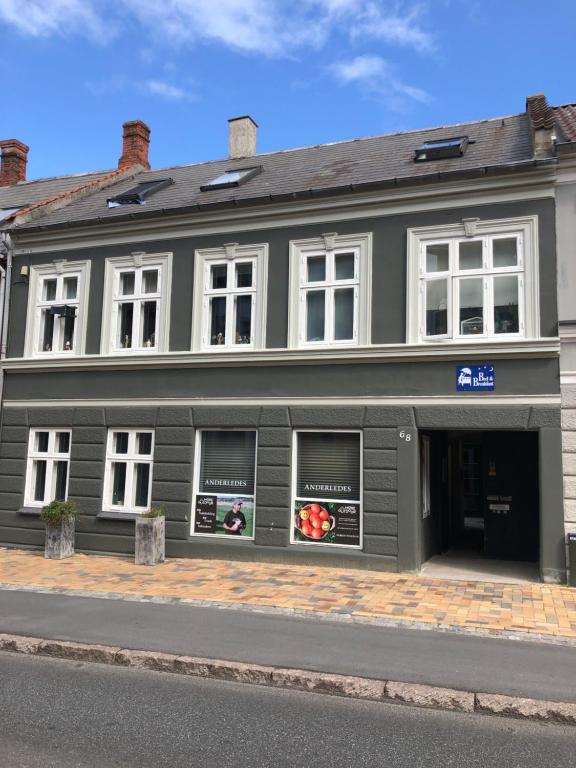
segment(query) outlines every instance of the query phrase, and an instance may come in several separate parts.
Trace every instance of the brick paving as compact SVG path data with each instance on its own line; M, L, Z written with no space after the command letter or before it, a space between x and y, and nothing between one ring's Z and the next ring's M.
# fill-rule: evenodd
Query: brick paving
M157 567L136 566L129 558L78 554L63 561L46 560L41 552L0 547L0 584L12 588L69 591L130 597L188 600L222 605L277 609L379 620L389 620L466 630L481 630L493 633L525 633L553 638L576 638L576 589L550 584L516 584L424 578L419 576L331 568L212 560L172 559Z

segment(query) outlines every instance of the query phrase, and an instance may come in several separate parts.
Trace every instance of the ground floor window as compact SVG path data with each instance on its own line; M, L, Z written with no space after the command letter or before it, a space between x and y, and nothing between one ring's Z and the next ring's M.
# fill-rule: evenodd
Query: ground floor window
M256 432L236 430L204 430L199 432L197 440L194 506L192 534L231 537L254 538L255 481L256 467Z
M141 513L150 508L153 463L154 431L149 431L115 429L109 431L108 435L104 487L104 508L109 511L116 511L130 513Z
M294 501L292 535L291 542L299 544L317 544L356 547L361 547L362 537L361 472L361 434L357 432L334 432L300 431L295 434L294 453Z
M29 441L26 486L25 495L25 505L42 507L54 500L63 500L67 499L71 435L70 430L49 429L30 429Z

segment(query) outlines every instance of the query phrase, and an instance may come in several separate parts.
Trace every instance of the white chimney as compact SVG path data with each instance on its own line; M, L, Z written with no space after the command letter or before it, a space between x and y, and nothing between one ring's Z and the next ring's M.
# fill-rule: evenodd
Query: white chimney
M254 120L249 116L243 116L235 118L229 119L229 159L249 157L256 155L257 151L256 149L257 131L258 126Z

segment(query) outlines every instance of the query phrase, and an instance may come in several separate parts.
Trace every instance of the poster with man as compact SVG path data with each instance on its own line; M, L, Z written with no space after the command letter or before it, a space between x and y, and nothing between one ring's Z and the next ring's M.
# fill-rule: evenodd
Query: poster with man
M254 538L254 498L250 496L220 495L196 495L195 510L194 533L230 537Z

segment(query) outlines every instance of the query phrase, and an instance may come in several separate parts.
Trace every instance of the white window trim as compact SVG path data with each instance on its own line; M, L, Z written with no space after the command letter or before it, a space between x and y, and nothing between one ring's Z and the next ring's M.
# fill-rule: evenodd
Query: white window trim
M101 346L100 353L104 355L151 355L169 351L170 314L172 287L172 253L168 252L151 254L137 252L124 256L107 258L105 264L104 293L102 322L101 329ZM115 322L116 315L114 309L116 302L114 298L114 290L115 276L119 270L134 268L152 268L157 267L161 268L160 280L161 292L157 317L157 345L152 348L135 348L126 349L115 346L116 327Z
M31 265L30 270L25 345L25 357L74 357L85 354L86 342L88 306L91 261L79 261L57 260L49 264L41 265ZM76 273L79 275L77 297L78 308L75 327L75 350L57 350L49 352L36 349L36 342L39 337L40 327L40 314L37 306L40 299L40 287L43 279Z
M486 341L504 343L516 340L540 339L540 315L538 215L506 219L464 221L452 224L409 229L407 235L407 253L408 257L406 314L407 332L407 343L428 345L432 343L461 344L478 344ZM519 235L522 241L523 267L504 268L494 272L479 270L468 270L456 273L438 273L438 277L449 276L452 283L456 284L458 277L503 275L520 273L521 283L519 290L519 320L524 323L524 333L484 335L477 337L470 335L437 336L426 338L423 334L423 302L421 298L421 253L424 245L436 241L443 242L448 239L463 238L497 237ZM454 316L454 297L449 290L449 330Z
M206 431L224 431L229 432L233 431L250 432L255 432L255 453L254 457L255 465L253 504L254 508L253 531L253 535L237 537L238 539L246 541L254 541L256 529L256 517L257 513L256 504L256 496L258 477L258 442L259 434L258 429L241 427L227 428L208 427L196 430L195 439L195 445L193 469L193 489L190 521L190 536L197 537L201 537L211 539L215 538L231 540L237 538L226 534L198 533L194 532L195 522L195 507L197 495L213 495L232 496L251 495L239 492L235 494L230 494L226 493L220 494L215 493L211 494L199 491L201 455L201 441L202 433Z
M52 484L52 478L54 470L54 463L58 461L66 461L68 465L66 481L65 501L68 497L68 491L70 472L70 461L72 442L72 430L65 428L56 428L34 427L29 430L27 461L24 501L24 506L42 508L54 499L47 499L43 501L38 501L33 498L33 463L37 460L43 460L47 461L46 487ZM55 449L56 433L67 433L69 437L69 452L60 454ZM35 437L38 432L47 432L49 436L48 450L44 452L39 452L34 449Z
M265 348L267 308L268 256L268 244L239 245L235 242L217 248L199 249L195 251L192 329L191 347L193 351L215 352L238 352L259 350ZM256 296L253 303L252 332L253 342L249 344L239 344L209 345L207 336L210 322L207 296L204 291L206 272L212 263L223 262L230 262L235 260L242 261L254 260L255 290L239 289L238 293L247 292Z
M363 550L364 524L364 470L363 461L364 457L363 438L363 431L354 429L327 429L294 429L292 437L292 470L290 520L290 544L303 547L310 546L318 548L337 548ZM348 503L359 504L360 510L359 531L360 545L338 544L329 544L318 542L306 542L296 541L294 534L294 513L296 501L304 497L297 496L298 442L298 433L333 433L337 434L350 433L360 435L359 448L360 452L359 479L360 496L359 500L347 500L343 499L333 500L343 504ZM329 501L326 497L322 498L314 498L306 496L306 501L317 502Z
M116 512L126 514L141 514L150 509L153 479L155 441L155 431L150 429L115 427L109 427L107 436L102 507L103 511ZM131 500L134 495L133 479L134 475L134 465L138 463L146 463L150 465L150 470L148 496L148 504L144 507L136 507L129 504L115 505L112 502L113 483L112 478L112 464L116 462L125 462L127 465L125 495L125 500ZM136 453L136 435L142 433L151 434L151 453L144 455ZM115 433L128 433L128 451L124 454L116 454L113 450L113 438Z
M318 237L291 241L289 253L290 265L290 278L288 324L289 331L288 340L288 348L304 348L308 349L359 346L369 345L371 337L372 264L372 233L365 233L349 235L341 235L331 233ZM308 256L327 254L337 251L355 251L358 255L358 280L355 286L359 294L355 297L354 340L309 342L303 340L301 332L306 319L306 314L303 305L304 290L302 286L303 264ZM342 281L344 287L348 286L348 281Z

